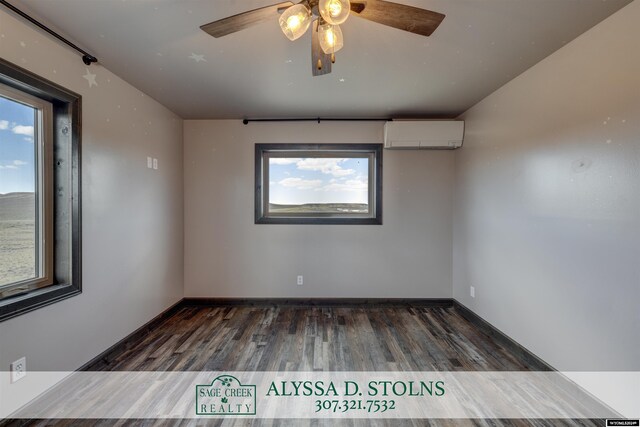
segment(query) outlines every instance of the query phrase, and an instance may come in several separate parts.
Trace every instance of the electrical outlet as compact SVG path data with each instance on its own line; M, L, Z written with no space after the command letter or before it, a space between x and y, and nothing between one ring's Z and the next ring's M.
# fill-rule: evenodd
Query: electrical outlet
M153 167L153 159L151 157L147 157L147 168L152 169Z
M11 364L11 383L14 383L21 379L25 377L27 372L26 369L26 357L22 357L16 361Z
M474 286L470 286L470 296L473 298L475 298L475 288Z
M159 159L155 158L153 160L153 169L156 170L158 169L158 160Z
M298 275L297 278L297 284L298 286L302 286L303 284L303 277L302 275Z

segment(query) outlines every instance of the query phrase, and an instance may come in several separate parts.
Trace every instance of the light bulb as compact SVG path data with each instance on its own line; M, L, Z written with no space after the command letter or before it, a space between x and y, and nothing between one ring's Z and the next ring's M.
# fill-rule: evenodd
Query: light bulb
M300 26L301 24L301 20L299 16L295 15L288 17L286 24L288 28L292 31L293 31L297 30Z
M328 8L329 14L333 17L335 17L340 15L342 11L342 6L340 2L336 1L332 1L328 3Z
M321 47L324 53L328 54L332 54L338 51L342 48L344 43L343 36L342 32L340 27L328 24L323 24L318 27L318 36Z
M309 9L303 4L297 4L290 7L283 12L279 19L280 26L284 34L292 41L297 39L303 35L307 30L311 22L311 15Z
M350 10L350 0L320 0L318 7L320 14L325 21L333 25L339 25L346 21L349 16Z

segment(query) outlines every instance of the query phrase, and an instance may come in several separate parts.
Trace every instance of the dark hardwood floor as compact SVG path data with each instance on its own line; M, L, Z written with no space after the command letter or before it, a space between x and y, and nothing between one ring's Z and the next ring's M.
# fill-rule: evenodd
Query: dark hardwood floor
M512 352L464 318L454 307L431 307L402 304L393 306L296 306L263 304L234 306L187 306L180 309L153 331L114 355L91 366L90 370L138 371L143 370L219 371L270 370L300 371L319 370L365 371L496 370L528 370L532 368L523 358ZM13 421L11 425L111 426L116 425L183 425L330 426L503 426L600 426L605 424L598 420L334 420L225 420L186 420L182 422L153 420L127 421L89 420L79 421Z
M455 309L412 306L405 305L367 308L362 306L344 307L303 307L266 305L261 306L185 307L139 342L106 363L97 364L91 370L210 370L229 371L256 370L260 371L283 370L287 371L338 370L344 371L409 370L528 370L526 363L481 332L457 313Z

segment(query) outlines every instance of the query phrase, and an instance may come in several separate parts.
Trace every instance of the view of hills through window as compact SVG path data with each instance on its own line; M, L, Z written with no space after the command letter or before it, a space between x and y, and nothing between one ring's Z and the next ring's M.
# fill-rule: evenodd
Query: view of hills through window
M35 170L35 154L34 133L36 110L31 107L0 96L0 287L36 277L36 243L37 239L35 223L36 217L35 188L36 179Z
M269 162L269 213L274 214L315 214L319 213L338 214L365 214L369 212L368 189L369 157L353 158L319 157L295 158L270 157Z

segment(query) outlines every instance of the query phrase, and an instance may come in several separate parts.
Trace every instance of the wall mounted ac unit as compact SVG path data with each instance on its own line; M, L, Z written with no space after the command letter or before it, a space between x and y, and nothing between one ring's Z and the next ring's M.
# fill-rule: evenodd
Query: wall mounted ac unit
M463 145L464 129L464 121L437 121L400 120L386 122L384 130L385 137L384 142L384 147L388 149L454 149L459 148Z

